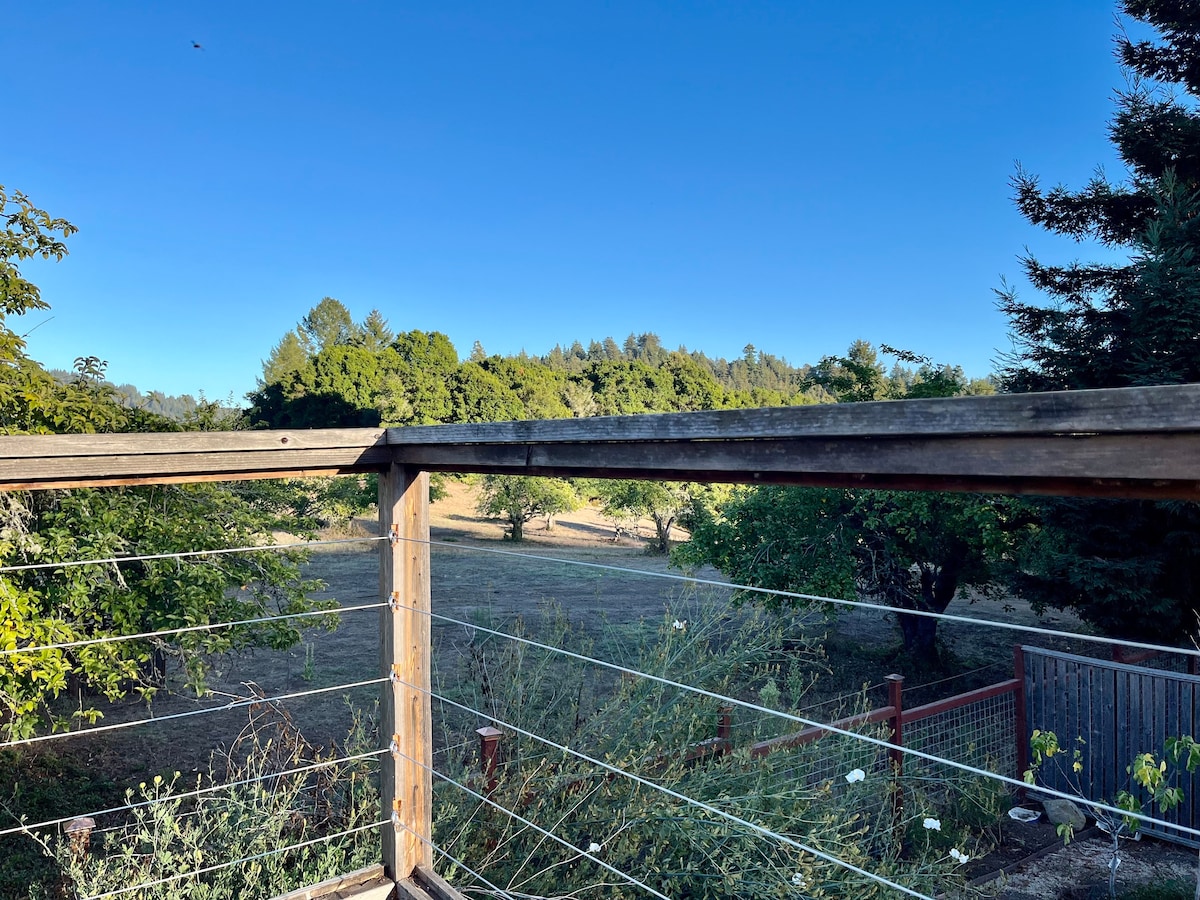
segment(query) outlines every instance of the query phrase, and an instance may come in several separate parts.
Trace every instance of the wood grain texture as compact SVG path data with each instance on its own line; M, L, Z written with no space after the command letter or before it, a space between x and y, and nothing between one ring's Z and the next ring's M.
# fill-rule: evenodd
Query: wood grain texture
M387 444L602 442L614 440L697 440L808 437L900 436L909 435L1104 433L1200 430L1200 384L1168 386L857 403L518 422L389 428Z
M394 463L435 471L795 484L1063 495L1200 499L1200 384L1163 387L587 419L406 428L180 434L31 436L0 437L0 489L157 483L380 471Z
M381 791L385 817L397 812L398 826L383 825L383 864L390 877L397 881L408 878L418 866L432 868L432 779L431 666L431 589L429 552L428 475L417 470L393 465L379 477L379 506L381 534L395 534L397 538L380 550L380 595L383 602L396 598L399 607L381 609L380 648L381 670L386 674L396 673L397 682L384 685L381 707L381 734L384 740L395 739L398 752L381 764Z

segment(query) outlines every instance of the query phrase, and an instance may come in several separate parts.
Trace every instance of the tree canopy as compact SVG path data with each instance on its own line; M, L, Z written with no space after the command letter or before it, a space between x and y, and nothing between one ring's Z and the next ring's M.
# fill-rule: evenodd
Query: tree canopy
M52 565L0 574L0 646L7 650L94 640L108 636L261 618L270 614L305 612L318 606L305 595L314 586L299 578L299 553L272 550L175 559L147 560L118 567L109 564L57 567L53 563L266 545L276 517L254 497L253 489L238 485L200 484L173 486L0 494L0 566ZM4 433L81 433L230 427L230 417L216 405L201 401L182 423L122 404L123 397L104 378L104 360L81 355L67 381L56 378L24 354L24 345L7 318L47 307L36 287L22 277L16 264L36 254L61 259L68 251L58 236L70 236L74 227L39 210L22 194L7 195L0 187L0 214L6 226L0 241L0 424ZM300 637L294 620L192 632L153 639L92 644L5 655L0 670L0 730L12 737L26 736L46 721L65 729L72 720L54 701L73 677L84 689L115 699L135 690L148 697L155 691L164 660L176 659L194 688L203 689L208 654L253 646L287 647ZM80 704L71 715L93 721L100 713Z
M1200 22L1191 5L1173 0L1125 0L1124 13L1156 30L1157 37L1139 41L1120 33L1115 45L1130 86L1119 93L1109 135L1126 167L1125 177L1116 183L1099 174L1077 191L1063 186L1043 191L1037 177L1020 169L1014 181L1018 209L1032 224L1076 239L1089 239L1129 255L1126 262L1048 264L1030 256L1022 261L1031 284L1050 298L1049 304L1024 302L1009 286L998 291L1000 308L1009 318L1016 348L1001 374L1005 390L1018 391L1112 387L1200 381L1200 108ZM1029 515L1040 523L1010 572L1011 586L1038 606L1071 607L1096 626L1131 637L1176 639L1195 629L1200 602L1200 508L1194 503L1049 500L1030 504Z
M943 613L962 584L989 590L996 566L1009 540L1007 501L975 495L848 489L770 487L738 489L716 504L701 497L689 515L692 539L677 549L676 561L688 566L710 563L740 583L751 586L851 600L863 593L898 610ZM930 365L927 360L905 352L901 358L922 363L919 377L889 380L874 348L864 341L855 341L844 357L826 357L810 375L841 402L860 402L898 396L906 383L926 396L951 396L964 392L966 385L954 370ZM919 665L938 661L936 618L897 613L904 648ZM746 594L771 607L805 602L773 595Z

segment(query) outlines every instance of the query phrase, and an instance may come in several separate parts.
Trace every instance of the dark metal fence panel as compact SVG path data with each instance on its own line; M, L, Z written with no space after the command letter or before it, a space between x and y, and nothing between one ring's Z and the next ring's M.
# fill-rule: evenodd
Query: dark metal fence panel
M1127 769L1137 754L1151 752L1160 760L1167 737L1195 736L1195 725L1200 722L1200 677L1024 646L1025 664L1026 730L1054 731L1065 752L1044 764L1038 778L1049 787L1080 794L1090 800L1111 802L1119 790L1139 791L1131 783ZM1180 783L1186 797L1180 807L1165 814L1155 808L1153 816L1191 828L1200 828L1200 774L1183 774ZM1143 826L1144 832L1193 847L1200 843L1166 826ZM1074 750L1080 749L1081 771L1074 772Z

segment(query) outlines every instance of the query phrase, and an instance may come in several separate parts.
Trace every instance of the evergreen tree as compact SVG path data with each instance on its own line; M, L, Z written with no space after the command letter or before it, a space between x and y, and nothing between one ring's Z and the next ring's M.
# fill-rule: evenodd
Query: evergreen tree
M293 330L286 333L263 363L263 374L260 380L260 387L282 382L302 370L309 360L309 356L297 331Z
M339 301L330 297L325 297L304 316L299 326L299 334L311 356L327 348L352 343L357 336L358 331L347 308Z
M386 319L378 309L372 309L362 324L357 330L359 345L373 353L379 353L392 344L395 339L395 334L390 328Z
M1053 232L1128 252L1126 263L1047 265L1029 256L1022 261L1030 282L1054 300L1049 306L1021 302L1007 287L999 292L999 306L1010 318L1016 349L1001 375L1004 388L1013 391L1111 387L1200 381L1200 108L1200 16L1194 3L1177 0L1125 0L1124 13L1157 29L1158 39L1137 41L1119 35L1116 50L1131 84L1119 97L1109 134L1127 169L1125 180L1114 184L1099 174L1078 192L1061 187L1042 192L1036 177L1019 170L1015 180L1017 207L1030 222ZM1193 503L1059 500L1037 503L1031 512L1041 523L1014 568L1012 585L1037 606L1072 607L1098 627L1130 637L1177 638L1194 629L1200 605L1200 507Z

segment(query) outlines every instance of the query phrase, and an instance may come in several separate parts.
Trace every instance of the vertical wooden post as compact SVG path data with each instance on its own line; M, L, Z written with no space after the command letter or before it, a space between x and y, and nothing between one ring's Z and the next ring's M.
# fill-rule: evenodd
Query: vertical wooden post
M1016 689L1014 693L1014 738L1016 746L1017 778L1022 778L1029 765L1029 754L1028 737L1026 731L1026 707L1024 654L1021 645L1014 645L1014 678L1017 682Z
M501 730L491 726L486 726L476 730L480 738L480 770L486 781L486 789L489 793L493 791L498 783L495 773L498 762L500 744L503 734Z
M432 867L432 802L431 651L428 474L394 464L380 474L378 504L381 533L391 535L391 542L380 547L380 596L390 606L381 610L381 669L392 681L384 684L381 708L381 738L394 743L392 756L383 758L381 769L381 790L384 818L392 817L392 823L383 826L383 865L388 876L397 881L409 877L417 866Z
M888 684L889 704L894 710L893 714L889 719L892 733L891 742L899 747L903 747L903 691L904 677L899 674L888 674L885 679ZM888 753L894 774L898 776L902 774L903 768L903 752L898 749L889 749Z
M889 674L885 678L888 684L889 705L894 709L889 721L891 728L891 742L897 746L887 751L892 772L893 798L893 816L898 819L903 810L903 791L899 780L903 773L904 754L899 748L903 746L903 691L904 677L899 674Z
M733 706L722 706L718 709L717 728L717 756L726 755L732 752L732 720Z

